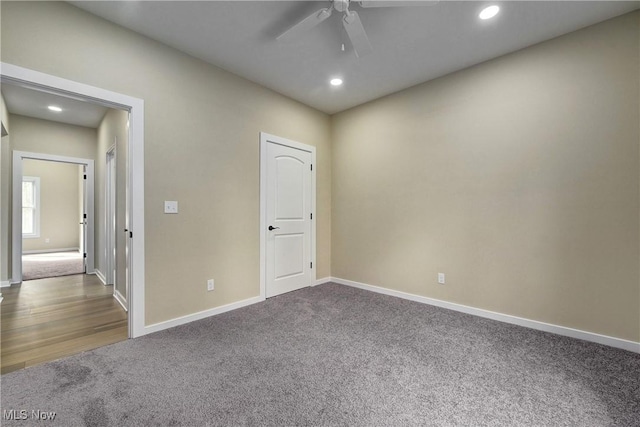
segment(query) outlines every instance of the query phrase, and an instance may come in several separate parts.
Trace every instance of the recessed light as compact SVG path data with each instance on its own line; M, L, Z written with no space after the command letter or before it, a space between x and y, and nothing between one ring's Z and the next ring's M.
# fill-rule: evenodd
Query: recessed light
M63 111L61 110L63 109L57 106L50 105L49 107L48 105L48 109L52 111L59 112Z
M342 85L343 81L342 79L338 78L334 78L330 80L330 84L334 86L338 86Z
M494 5L484 8L481 12L480 11L479 18L484 20L492 18L498 14L500 10L499 6L495 5Z

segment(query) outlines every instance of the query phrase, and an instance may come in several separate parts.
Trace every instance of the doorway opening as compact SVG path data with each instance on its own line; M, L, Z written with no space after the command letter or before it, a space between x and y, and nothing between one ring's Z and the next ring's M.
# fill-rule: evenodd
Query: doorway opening
M117 150L113 149L109 183L91 178L93 165L84 157L68 158L73 156L48 153L46 148L42 150L25 150L11 145L20 135L12 131L13 125L2 123L3 150L9 146L8 158L13 158L9 168L3 168L9 179L3 177L0 196L11 215L7 221L0 221L1 244L9 249L0 260L0 295L3 299L3 370L12 357L17 360L24 342L17 330L9 332L10 305L19 307L27 294L33 296L36 287L43 291L38 306L45 307L49 302L59 303L63 300L70 308L76 299L85 305L89 296L91 305L113 313L124 313L124 317L117 318L104 325L92 326L76 320L70 323L85 325L90 337L91 344L81 344L77 351L93 348L97 333L105 337L101 345L120 340L124 330L124 339L148 334L144 324L144 136L143 126L144 105L142 100L9 64L0 63L0 78L3 90L9 87L23 88L42 96L56 96L60 99L78 102L85 106L100 106L124 114L125 131L108 145L119 143ZM36 186L42 191L42 179L39 184L28 180L38 175L23 173L24 160L38 160L82 166L82 176L87 178L82 197L78 188L78 204L83 206L81 218L76 217L76 229L81 232L76 244L57 248L62 249L71 248L82 254L82 274L44 279L34 279L23 283L22 251L23 247L23 222L29 222L24 229L26 234L38 235L52 244L54 238L35 232L42 222L36 224L34 217L42 200L37 204ZM46 288L55 283L67 294L52 299ZM101 169L101 180L105 177L108 162L105 151L101 151L103 158L94 166ZM115 211L118 219L113 221L99 222L94 218L99 211L106 218ZM97 315L95 310L76 309L71 310L87 312L89 316L107 318L106 313ZM93 195L89 189L96 190L95 202L105 203L105 207L89 206ZM60 330L63 319L49 319L48 323L57 325ZM125 285L118 298L115 288L119 282ZM26 193L31 191L31 198L22 199L23 180ZM42 151L46 153L47 159L31 158ZM116 151L124 156L123 162L115 161ZM47 312L60 315L60 309L48 308ZM104 239L107 235L110 242L107 249ZM12 179L17 170L20 179ZM109 196L96 191L112 192ZM108 275L113 284L106 284ZM14 354L10 357L4 354L8 351ZM98 229L102 240L98 241ZM108 252L116 255L108 258ZM17 364L9 369L20 368ZM63 252L56 252L61 258ZM111 267L105 268L107 261Z
M0 63L0 81L3 87L10 85L31 89L42 94L54 94L61 97L80 101L94 105L101 105L111 109L128 112L128 124L126 135L129 142L126 147L126 164L117 166L123 168L122 184L125 195L123 202L125 216L123 229L117 232L125 242L124 249L128 256L125 265L126 277L125 281L128 285L127 306L129 312L128 333L129 337L141 336L150 332L145 326L145 318L144 235L144 101L137 98L65 79L7 63ZM9 265L0 265L0 270L9 270L11 284L17 281L13 271L15 260L8 260ZM8 229L1 230L3 235L10 236L12 242L16 237L13 228L9 225ZM20 213L14 204L12 209L14 218ZM11 138L11 130L9 126L7 138Z
M41 153L14 151L12 173L13 191L12 250L13 254L12 283L19 283L25 280L22 261L26 258L29 269L27 280L73 274L93 273L95 268L94 225L94 160ZM70 271L75 267L76 271Z
M46 155L34 154L27 157L21 152L22 162L21 194L22 202L22 262L21 271L22 281L86 273L92 270L92 266L87 264L89 254L93 254L93 233L87 231L93 216L87 213L93 211L93 185L87 185L87 181L94 182L94 177L87 177L93 173L93 168L88 168L90 160L67 158L65 162L49 160ZM20 178L14 176L14 182L20 182Z

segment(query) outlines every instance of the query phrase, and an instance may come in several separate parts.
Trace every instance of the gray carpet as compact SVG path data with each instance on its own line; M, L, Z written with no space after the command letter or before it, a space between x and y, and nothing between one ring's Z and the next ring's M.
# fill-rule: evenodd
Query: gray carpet
M84 270L83 255L76 251L74 252L60 252L33 254L24 254L22 257L23 281L44 278L55 277L78 274L83 274Z
M4 375L1 380L2 409L37 409L57 412L54 425L74 426L187 425L288 425L393 426L414 425L459 426L640 426L640 355L595 344L540 332L335 284L328 284L275 297L259 304L133 340L115 344L55 362ZM29 420L14 423L21 425L49 425Z

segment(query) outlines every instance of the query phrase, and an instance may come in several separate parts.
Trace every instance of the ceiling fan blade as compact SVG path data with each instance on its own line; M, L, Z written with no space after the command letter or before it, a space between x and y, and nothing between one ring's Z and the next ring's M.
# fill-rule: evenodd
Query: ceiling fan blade
M413 1L391 0L362 0L358 2L362 8L388 7L427 6L431 6L439 3L439 0L419 0Z
M361 21L357 12L350 11L343 17L343 25L354 49L357 57L360 58L372 52L372 48Z
M326 8L315 12L308 16L280 35L275 39L280 40L289 40L297 37L301 35L305 32L316 26L331 16L333 8Z

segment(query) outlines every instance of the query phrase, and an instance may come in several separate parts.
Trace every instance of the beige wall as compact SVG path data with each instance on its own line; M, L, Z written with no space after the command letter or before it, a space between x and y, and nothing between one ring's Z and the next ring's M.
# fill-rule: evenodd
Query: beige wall
M128 298L126 286L125 269L126 265L125 252L125 234L121 231L127 228L125 224L126 202L126 171L128 132L128 112L120 110L111 109L106 114L97 130L98 138L98 144L96 168L96 211L97 215L96 230L97 239L96 246L100 252L96 259L98 268L106 277L106 240L105 236L106 226L105 172L106 168L106 153L112 146L116 145L116 243L117 259L115 287L126 300Z
M10 234L9 230L10 226L11 204L10 190L11 174L11 158L10 135L1 137L0 143L0 282L8 282L10 278L11 255ZM9 132L9 116L4 99L0 93L0 120L6 131Z
M80 182L78 175L78 165L72 164L38 160L27 159L23 161L23 176L40 177L40 232L38 238L23 238L23 252L75 248L79 248L79 238L80 232L79 225L80 219L78 211Z
M96 160L97 137L96 129L65 124L18 115L10 113L12 150L65 156Z
M151 324L227 304L259 295L259 132L263 131L317 147L317 237L317 276L330 276L330 213L331 191L330 120L327 115L175 50L100 19L65 3L2 2L2 61L144 99L145 103L145 177L146 323ZM163 215L163 200L179 200L179 215ZM216 291L206 292L207 278L215 278Z
M640 341L639 212L639 13L611 20L358 107L333 117L333 184L332 276L635 341ZM437 284L437 272L446 273L446 285Z

